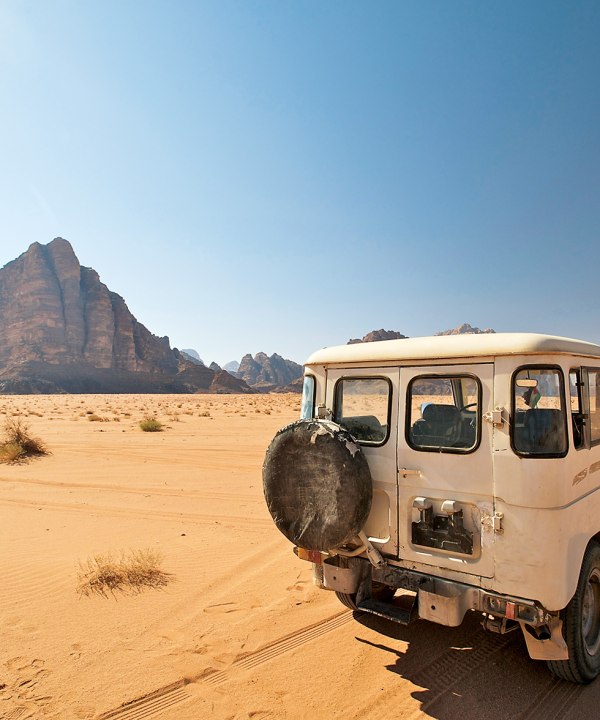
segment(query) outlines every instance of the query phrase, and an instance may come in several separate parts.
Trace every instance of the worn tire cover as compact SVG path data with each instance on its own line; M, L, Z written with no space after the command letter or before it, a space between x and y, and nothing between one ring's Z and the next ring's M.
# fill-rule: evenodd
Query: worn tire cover
M363 527L370 511L372 499L372 481L367 461L359 445L347 430L330 421L312 419L299 421L280 429L268 448L263 467L263 483L266 502L275 523L281 532L293 543L305 549L327 551L338 547L355 537Z

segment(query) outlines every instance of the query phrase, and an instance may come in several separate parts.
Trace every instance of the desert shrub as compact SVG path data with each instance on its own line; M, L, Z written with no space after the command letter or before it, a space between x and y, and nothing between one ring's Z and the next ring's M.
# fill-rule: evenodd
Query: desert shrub
M94 413L87 415L88 419L88 421L93 422L103 422L104 420L102 417Z
M12 463L16 462L24 457L24 452L22 447L17 443L8 442L0 446L0 462L7 463Z
M156 417L146 416L139 424L142 431L147 432L159 432L163 430L163 425Z
M97 594L107 597L109 592L113 594L117 591L124 593L131 592L140 592L145 588L160 588L166 586L172 578L171 574L164 572L161 568L162 559L159 553L150 549L145 549L122 554L118 561L110 554L96 556L84 562L79 563L77 592L85 596Z
M0 443L0 461L6 463L16 462L34 456L39 456L48 454L48 450L41 440L30 435L29 427L21 418L15 418L9 417L5 420L4 427L4 437Z

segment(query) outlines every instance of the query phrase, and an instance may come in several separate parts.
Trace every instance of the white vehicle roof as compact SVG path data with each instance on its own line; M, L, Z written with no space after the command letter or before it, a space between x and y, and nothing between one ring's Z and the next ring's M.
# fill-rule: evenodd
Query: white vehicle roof
M343 363L379 362L468 358L513 355L540 355L565 354L600 358L600 345L570 338L530 333L488 333L408 338L404 339L361 343L328 347L314 352L305 363L307 366Z

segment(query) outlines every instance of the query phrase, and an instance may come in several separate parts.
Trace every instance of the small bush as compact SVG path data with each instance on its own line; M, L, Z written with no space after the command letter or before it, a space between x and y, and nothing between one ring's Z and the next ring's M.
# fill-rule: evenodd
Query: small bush
M132 592L140 592L145 588L158 588L166 586L173 576L163 571L160 566L162 559L159 553L149 549L145 549L123 554L118 561L111 554L95 556L83 563L79 562L78 583L77 590L79 594L86 596L97 594L107 597L109 592L114 595L115 591L119 591L123 593Z
M89 421L92 422L103 422L104 420L102 417L94 413L87 415Z
M139 423L141 430L145 432L159 432L163 430L163 424L154 417L147 416Z
M0 462L9 463L14 463L35 456L45 455L49 452L44 444L40 439L32 437L29 433L29 428L27 424L19 418L14 418L8 417L5 422L4 427L4 438L0 443Z
M16 462L24 457L24 452L22 447L17 443L9 442L0 446L0 462L7 463L12 463Z

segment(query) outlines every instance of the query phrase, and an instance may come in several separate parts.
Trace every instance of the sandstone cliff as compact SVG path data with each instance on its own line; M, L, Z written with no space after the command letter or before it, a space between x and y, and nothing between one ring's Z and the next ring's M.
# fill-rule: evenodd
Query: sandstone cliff
M407 337L397 331L389 331L382 329L376 330L370 332L361 339L350 339L347 344L354 344L386 340L404 339Z
M168 337L156 337L133 317L122 297L108 289L100 280L95 270L81 266L69 242L61 238L57 238L47 245L33 243L26 252L0 269L0 393L66 392L252 392L244 382L232 377L222 384L211 369L192 362L170 346Z
M301 377L303 373L302 366L290 360L285 359L278 354L274 354L269 357L263 352L259 352L253 357L249 354L245 355L240 362L236 375L243 380L250 386L262 392L285 389L296 392L296 387L292 385L293 381Z

